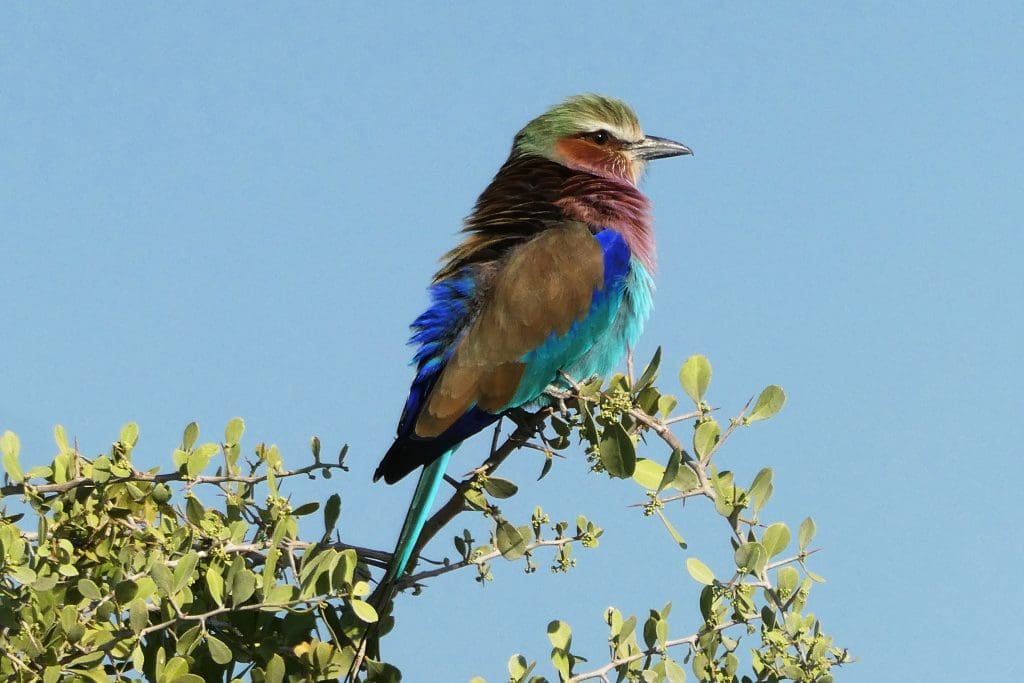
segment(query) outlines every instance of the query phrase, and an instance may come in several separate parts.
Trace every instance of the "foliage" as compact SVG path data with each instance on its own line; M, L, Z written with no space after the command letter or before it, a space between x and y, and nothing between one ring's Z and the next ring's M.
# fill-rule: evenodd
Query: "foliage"
M199 443L196 423L187 426L169 472L139 471L131 464L139 427L128 423L108 452L90 459L70 445L61 426L54 430L58 453L49 464L22 469L17 436L7 431L0 440L5 475L0 512L0 679L15 681L96 681L145 679L159 683L244 680L260 682L336 680L352 674L363 681L399 681L398 669L361 651L367 635L384 638L393 626L388 593L370 590L374 573L387 563L388 552L346 545L336 534L341 502L337 493L322 504L323 536L311 542L298 539L298 519L321 511L319 501L294 506L280 489L291 476L325 477L346 469L344 447L335 462L322 460L318 438L312 439L312 463L288 471L276 446L256 445L254 459L241 462L242 420L230 420L221 443ZM494 474L506 457L523 447L545 451L542 477L551 469L555 454L580 441L593 472L637 484L644 492L643 514L660 519L673 546L686 551L686 544L667 514L689 498L707 498L723 521L736 567L729 577L716 577L702 560L689 556L684 565L700 590L694 601L702 625L694 634L670 636L671 603L639 619L609 606L607 663L587 670L566 622L554 621L548 626L552 680L685 681L832 681L832 668L850 660L805 609L813 584L824 580L806 567L815 528L809 517L798 526L795 545L788 525L761 519L772 492L772 470L765 468L746 486L714 461L734 431L775 415L786 400L781 387L769 386L722 429L705 399L712 366L700 355L686 360L678 377L695 409L679 414L675 397L656 389L660 349L638 379L625 375L577 384L566 377L567 391L549 389L551 406L509 415L516 428L502 440L497 437L483 465L463 481L426 524L420 547L464 512L483 514L491 531L479 544L467 528L454 538L454 555L438 566L405 576L398 587L420 586L434 576L470 567L479 582L490 580L492 561L523 561L528 572L537 570L537 552L550 551L552 572L568 572L574 565L573 547L596 548L603 530L588 518L553 523L539 506L522 525L505 518L496 502L517 495L519 486ZM507 663L511 683L543 683L535 662L516 654ZM672 428L692 423L692 448L685 448ZM647 436L662 443L668 455L661 460L651 456Z

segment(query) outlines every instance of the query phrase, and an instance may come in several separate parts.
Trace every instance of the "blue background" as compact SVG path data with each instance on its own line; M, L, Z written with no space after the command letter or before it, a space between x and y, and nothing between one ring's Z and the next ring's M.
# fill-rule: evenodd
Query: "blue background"
M278 442L290 464L304 462L312 433L332 449L349 442L352 473L327 483L343 488L342 536L351 543L389 547L413 486L370 485L370 473L389 443L410 377L405 325L426 305L424 287L475 198L505 158L515 130L566 95L594 90L630 101L648 132L687 142L695 157L654 162L644 187L655 205L660 253L656 309L636 356L644 361L659 343L666 348L665 389L676 390L674 369L691 353L705 353L715 366L710 399L730 414L768 382L784 385L790 400L780 417L735 435L720 460L748 481L766 463L776 470L776 494L766 516L796 525L809 513L819 525L814 568L829 580L812 593L810 607L861 662L838 673L842 681L1003 679L1024 636L1020 618L1021 383L1024 90L1021 79L1024 12L1017 3L964 7L915 2L838 4L534 4L475 10L397 4L165 7L124 4L4 4L0 10L0 425L22 436L24 464L52 457L52 424L62 422L87 454L104 451L129 419L141 423L141 462L167 466L184 424L197 419L213 441L234 414L247 418L246 450L261 440ZM611 603L632 614L675 601L674 636L695 627L697 589L682 563L694 554L724 574L732 559L721 520L702 502L669 510L691 547L678 553L659 523L625 506L643 499L637 487L588 475L578 453L537 484L540 456L524 451L504 472L522 487L504 511L521 522L538 502L557 520L583 512L608 528L598 551L581 553L574 574L524 576L518 565L495 564L496 582L481 589L465 571L437 579L421 597L402 597L397 632L385 644L410 681L504 679L507 656L518 650L547 662L547 620L561 616L575 627L574 648L597 664L605 661L603 609ZM487 437L460 450L452 469L460 474L481 460ZM329 486L293 487L296 500L327 496Z

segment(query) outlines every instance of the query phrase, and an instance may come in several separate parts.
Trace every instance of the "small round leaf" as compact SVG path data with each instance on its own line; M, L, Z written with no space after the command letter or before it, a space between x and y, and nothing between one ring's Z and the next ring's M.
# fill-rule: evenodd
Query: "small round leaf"
M689 397L697 404L701 402L710 382L712 373L711 365L707 358L701 355L693 355L685 361L680 371L679 376L682 387Z
M716 581L713 573L709 567L696 557L691 557L686 560L686 568L693 579L702 584L707 585L711 585Z

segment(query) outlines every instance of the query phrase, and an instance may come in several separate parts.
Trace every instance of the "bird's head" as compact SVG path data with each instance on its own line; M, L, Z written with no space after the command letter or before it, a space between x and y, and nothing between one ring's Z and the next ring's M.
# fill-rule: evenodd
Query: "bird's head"
M636 185L648 160L693 153L687 146L668 139L645 135L633 110L624 101L594 94L585 94L571 97L531 121L516 135L513 147L513 156L534 155L541 156L573 169L605 177L624 179Z

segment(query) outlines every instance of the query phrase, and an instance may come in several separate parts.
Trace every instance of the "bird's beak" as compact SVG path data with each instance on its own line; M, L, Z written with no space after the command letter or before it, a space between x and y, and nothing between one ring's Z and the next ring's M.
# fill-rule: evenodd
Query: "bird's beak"
M646 136L643 140L627 145L626 149L633 157L645 161L683 155L693 155L692 150L683 144L664 138L653 136Z

